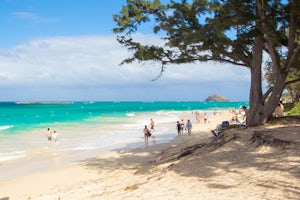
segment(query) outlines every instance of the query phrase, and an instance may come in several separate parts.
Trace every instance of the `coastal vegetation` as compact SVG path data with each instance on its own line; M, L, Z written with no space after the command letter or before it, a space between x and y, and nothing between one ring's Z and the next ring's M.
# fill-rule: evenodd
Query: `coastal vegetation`
M158 0L151 1L145 0L127 0L126 4L118 14L114 15L114 19L117 25L114 31L118 36L118 42L132 52L132 57L125 59L121 64L131 63L135 61L141 62L154 61L161 64L161 73L158 77L162 75L168 64L177 64L215 61L221 63L229 63L241 67L247 67L251 74L251 84L249 94L249 101L250 107L247 118L247 126L254 126L264 124L271 118L284 90L292 84L299 83L300 79L299 73L300 69L299 61L300 49L300 1L289 0L285 1L258 0L242 1L231 0L225 1L196 0L192 1L181 0L177 1L167 1L163 3ZM151 24L154 33L159 34L164 42L164 45L152 44L142 44L134 39L134 34L147 23ZM273 81L267 91L263 94L262 81L262 68L268 65Z
M290 116L300 116L300 102L298 102L291 110L287 112L287 115Z
M300 96L300 82L294 82L296 83L292 83L285 86L287 87L285 88L287 92L282 95L282 99L286 100L284 101L292 102L293 106L294 105L298 102L299 102ZM264 70L265 72L265 73L264 77L268 84L267 88L268 87L273 87L274 84L276 80L275 80L270 62L267 62ZM300 76L300 70L294 69L292 69L287 78L287 80L293 80ZM296 67L300 67L300 50L298 54L296 57L297 58L298 58L297 62L295 65Z

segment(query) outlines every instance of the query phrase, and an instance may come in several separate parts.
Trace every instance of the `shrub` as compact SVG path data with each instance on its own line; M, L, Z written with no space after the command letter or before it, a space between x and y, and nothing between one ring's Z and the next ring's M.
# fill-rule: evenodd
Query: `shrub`
M298 102L288 113L287 111L287 116L300 116L300 102Z
M290 102L282 104L284 105L284 112L286 112L286 113L293 109L294 108L294 104Z

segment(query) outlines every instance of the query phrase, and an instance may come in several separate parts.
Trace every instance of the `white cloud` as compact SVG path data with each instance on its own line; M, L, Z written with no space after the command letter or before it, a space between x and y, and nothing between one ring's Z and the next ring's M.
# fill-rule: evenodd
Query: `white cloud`
M233 85L249 83L249 72L245 69L224 64L212 63L202 63L167 66L166 71L158 81L152 83L150 80L156 77L160 71L160 66L152 63L141 64L137 63L123 66L119 66L120 62L129 55L126 49L120 46L116 41L115 37L111 36L83 36L81 37L60 37L37 39L9 49L4 49L0 50L0 88L7 92L9 87L11 92L8 93L7 98L27 98L31 97L40 100L39 98L49 98L46 96L41 96L40 91L46 91L55 93L57 98L61 95L61 99L74 98L83 99L85 97L92 97L97 100L117 98L116 100L147 100L145 88L152 93L152 100L158 100L165 95L165 99L169 98L172 100L176 99L176 92L169 91L179 85L183 89L192 85L200 88L209 84L214 85L218 83L229 83ZM152 42L160 41L154 36L146 35L139 35L139 37ZM28 88L28 93L19 95L11 91L19 91L21 88ZM161 92L165 94L157 94L157 88Z

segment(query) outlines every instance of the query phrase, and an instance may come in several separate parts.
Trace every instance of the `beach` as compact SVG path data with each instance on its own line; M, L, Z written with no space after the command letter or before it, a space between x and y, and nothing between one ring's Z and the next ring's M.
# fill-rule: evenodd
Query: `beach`
M176 136L173 140L151 145L147 147L128 148L118 145L115 151L101 152L95 152L87 157L82 155L85 151L79 151L77 155L79 159L69 160L72 162L55 163L55 159L50 159L44 155L35 155L29 163L27 159L1 164L0 200L29 199L49 200L64 199L153 199L299 199L300 193L300 169L299 165L300 161L299 149L300 139L299 135L300 125L299 121L270 124L252 128L241 126L223 131L224 135L213 141L209 130L219 123L230 118L232 113L225 112L210 117L207 124L194 125L191 135ZM12 166L14 175L9 176L4 180L4 175ZM193 114L189 112L179 117L192 118ZM35 162L39 162L39 166L29 165ZM263 137L266 142L259 144Z

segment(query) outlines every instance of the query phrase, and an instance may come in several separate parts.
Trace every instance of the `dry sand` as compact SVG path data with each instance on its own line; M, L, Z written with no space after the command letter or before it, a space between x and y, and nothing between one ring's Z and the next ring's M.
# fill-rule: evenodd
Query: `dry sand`
M238 126L234 128L229 128L221 133L217 140L212 141L209 129L222 120L230 118L230 114L224 114L209 120L210 124L195 126L191 136L184 135L176 137L172 142L137 149L111 153L71 164L61 169L31 173L8 180L0 182L0 200L59 200L138 199L161 199L165 200L184 199L225 199L257 200L262 199L290 199L295 200L300 198L300 119L293 120L285 119L275 123L253 128Z

